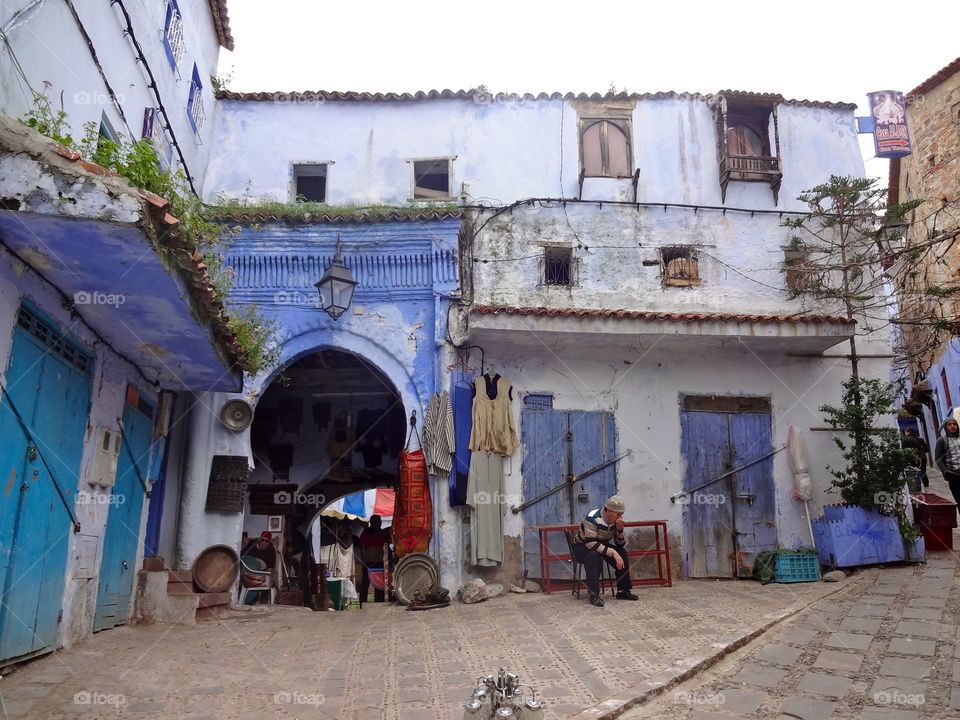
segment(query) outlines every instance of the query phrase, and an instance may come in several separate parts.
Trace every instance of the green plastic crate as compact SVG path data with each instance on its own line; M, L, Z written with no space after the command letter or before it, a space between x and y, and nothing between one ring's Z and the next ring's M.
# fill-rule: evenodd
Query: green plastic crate
M820 573L818 555L811 553L778 553L776 557L775 570L775 582L780 583L815 582L820 580Z

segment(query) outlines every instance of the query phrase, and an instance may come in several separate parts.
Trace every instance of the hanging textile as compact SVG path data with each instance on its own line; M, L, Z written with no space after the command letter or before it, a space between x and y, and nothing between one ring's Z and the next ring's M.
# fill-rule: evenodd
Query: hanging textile
M412 452L401 452L399 478L393 524L393 534L396 556L401 557L413 552L427 552L432 532L432 506L423 449Z
M470 551L471 565L488 566L498 566L502 564L503 556L502 512L503 484L503 457L497 453L474 452L471 459L467 489L467 504L471 507L470 520L471 536Z
M453 412L449 393L445 391L433 395L430 400L424 418L423 446L429 475L445 476L450 472L452 465L451 455L455 445L453 418Z
M510 394L512 387L509 381L499 375L492 376L485 374L476 379L472 414L473 424L470 440L470 449L475 452L479 450L491 451L508 457L520 446L515 428L512 408L510 404Z
M469 444L472 427L472 408L473 404L471 378L464 373L455 373L451 396L454 421L454 450L453 465L449 480L449 501L451 507L466 505L466 494L471 455Z

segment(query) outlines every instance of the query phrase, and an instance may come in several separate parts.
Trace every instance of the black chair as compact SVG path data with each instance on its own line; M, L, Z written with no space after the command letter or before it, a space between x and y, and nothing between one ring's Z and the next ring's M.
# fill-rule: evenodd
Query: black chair
M574 532L570 530L564 530L564 534L571 559L572 567L573 585L571 589L571 593L580 599L580 585L586 585L582 577L583 564L579 562L574 551ZM610 582L611 592L614 592L616 580L610 565L603 559L601 563L601 568L599 582L600 590L601 594L605 594L605 583Z

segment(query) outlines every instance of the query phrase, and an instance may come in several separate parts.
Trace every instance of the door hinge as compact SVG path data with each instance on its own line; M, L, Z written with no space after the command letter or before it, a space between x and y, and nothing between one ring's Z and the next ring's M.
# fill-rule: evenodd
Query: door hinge
M62 622L63 616L63 609L61 608L58 612L57 622L59 623Z

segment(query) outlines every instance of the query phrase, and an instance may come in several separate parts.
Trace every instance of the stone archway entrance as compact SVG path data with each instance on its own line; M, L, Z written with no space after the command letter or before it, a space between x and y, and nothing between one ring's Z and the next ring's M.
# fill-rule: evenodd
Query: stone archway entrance
M406 423L404 406L396 386L377 368L358 355L334 349L323 349L302 356L281 371L263 393L257 405L250 435L254 466L249 479L249 500L244 516L244 549L265 531L271 532L281 566L279 602L303 604L307 587L304 576L315 559L311 557L310 525L319 510L332 500L364 489L395 486L399 455L405 440Z

